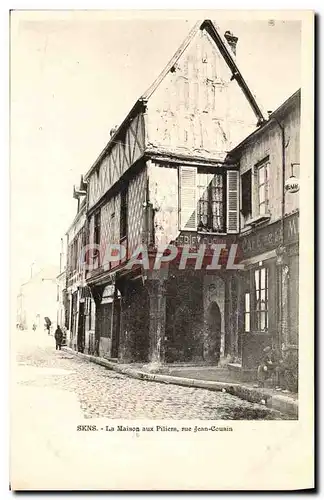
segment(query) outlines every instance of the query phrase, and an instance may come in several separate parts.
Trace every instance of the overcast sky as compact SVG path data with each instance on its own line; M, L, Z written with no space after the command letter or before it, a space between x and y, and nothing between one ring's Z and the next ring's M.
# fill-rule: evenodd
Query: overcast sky
M80 174L87 171L108 140L111 127L120 123L133 104L158 75L194 24L195 20L144 20L138 19L113 21L106 16L84 11L81 17L74 13L63 13L51 11L49 20L32 19L32 13L20 14L12 21L11 64L11 186L12 262L15 273L13 287L29 278L31 262L35 261L35 269L50 263L59 263L60 240L75 216L76 202L72 197L73 184L79 182ZM223 33L229 28L238 38L237 60L247 81L264 110L274 110L301 85L300 51L301 35L299 21L270 20L247 22L214 19Z

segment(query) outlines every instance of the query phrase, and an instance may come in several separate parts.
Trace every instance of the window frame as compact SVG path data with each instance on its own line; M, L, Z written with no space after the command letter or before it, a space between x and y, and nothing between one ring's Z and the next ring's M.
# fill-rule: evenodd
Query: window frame
M252 315L251 306L251 294L250 290L246 290L244 293L244 333L250 333L251 331L251 319ZM249 301L248 299L249 304L248 305L248 310L247 307L247 303L246 299L248 295ZM247 317L248 319L248 325L249 325L248 329L246 328L247 322Z
M267 333L269 329L269 267L263 264L255 267L251 270L251 281L253 297L253 320L253 330L260 333ZM264 308L261 307L262 301L262 292L264 292ZM264 270L264 286L262 289L262 276ZM262 315L264 315L264 328L262 328ZM251 286L250 289L251 292Z
M226 197L227 189L227 178L226 171L222 169L216 173L215 170L197 168L197 231L208 234L224 234L227 230L226 224L227 220L227 206L226 208L227 201ZM216 205L221 207L219 211L220 215L218 216L221 220L222 223L219 229L213 227L213 189L215 189L215 193L221 191L222 195L221 201L215 201ZM207 205L207 228L199 228L203 214L201 210L201 205L204 201ZM200 179L204 176L208 177L208 175L212 176L206 187L202 184ZM221 187L213 186L212 183L217 176L221 177ZM202 191L205 187L207 191L207 198L208 199L202 201L203 196Z
M257 203L257 215L265 215L268 213L269 203L269 168L270 162L268 156L260 162L255 165L256 171L256 181ZM264 199L260 202L260 189L263 188L264 192ZM264 182L260 182L260 174L262 170L264 170L263 181ZM261 211L261 206L264 206L263 211Z
M94 214L94 236L93 241L95 245L100 245L101 231L101 211L99 208Z
M240 185L241 191L241 213L246 221L253 217L252 216L253 212L253 187L252 183L253 177L252 168L248 168L245 172L241 174L241 187ZM243 180L243 176L246 183L245 179L248 174L249 174L250 180L250 196L249 205L250 211L247 211L246 208L247 202L244 197Z

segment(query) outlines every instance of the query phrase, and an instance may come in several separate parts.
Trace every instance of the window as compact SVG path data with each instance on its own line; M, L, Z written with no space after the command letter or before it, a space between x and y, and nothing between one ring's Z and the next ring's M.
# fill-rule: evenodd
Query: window
M198 174L197 179L198 187L198 204L197 208L198 218L198 231L215 232L225 232L224 221L224 178L223 174L208 174Z
M250 332L251 314L250 307L250 293L248 292L245 293L244 312L244 331L246 332Z
M127 226L128 222L127 211L127 189L124 189L121 193L120 215L120 239L122 239L127 236Z
M268 268L264 267L260 267L254 271L255 302L255 326L256 330L261 331L267 331L268 327Z
M96 245L100 245L100 239L101 221L101 215L100 210L94 214L94 244Z
M252 186L252 182L251 169L250 169L242 175L241 179L242 191L242 214L247 220L252 214L252 192L251 188Z
M100 210L94 214L94 237L93 239L94 245L100 245L101 231L101 214ZM98 265L100 264L99 261L99 251L96 247L93 252L93 255L94 259L98 258Z
M216 173L197 171L197 167L185 166L180 166L179 171L179 220L180 230L209 232L216 233L239 233L239 172L236 170L221 171L219 168Z
M268 192L269 170L269 163L270 162L266 161L259 165L257 170L258 186L258 202L259 214L262 215L266 214L268 210Z

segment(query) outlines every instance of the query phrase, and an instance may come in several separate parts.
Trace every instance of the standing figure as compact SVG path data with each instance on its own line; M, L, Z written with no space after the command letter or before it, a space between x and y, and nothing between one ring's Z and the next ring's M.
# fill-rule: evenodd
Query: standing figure
M54 335L56 343L56 350L61 350L61 348L63 337L63 333L60 327L61 326L57 326L57 328Z
M45 325L47 332L48 330L48 335L50 335L51 320L47 317L43 318L45 319Z
M270 346L265 347L263 350L261 362L258 368L257 372L258 384L260 387L264 387L265 381L273 376L275 372L276 367L273 350Z

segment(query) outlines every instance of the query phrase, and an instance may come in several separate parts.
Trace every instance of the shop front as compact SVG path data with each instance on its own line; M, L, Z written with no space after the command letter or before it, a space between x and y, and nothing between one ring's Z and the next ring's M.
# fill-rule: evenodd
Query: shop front
M242 263L245 269L241 272L239 300L239 310L238 333L240 337L242 369L246 377L254 375L265 347L270 346L280 359L283 344L294 352L298 358L298 279L299 253L298 249L299 233L298 229L299 219L299 213L295 212L284 219L262 228L256 229L240 238L241 251L244 257Z

